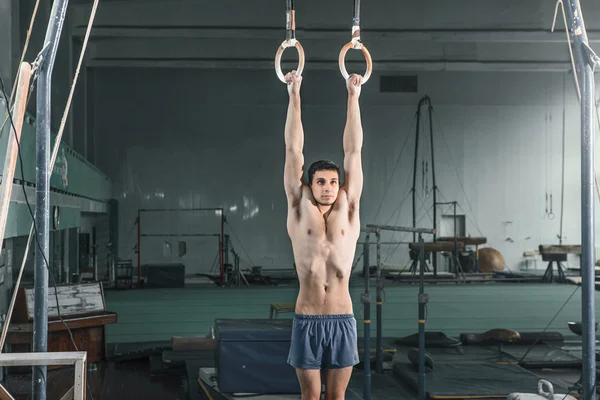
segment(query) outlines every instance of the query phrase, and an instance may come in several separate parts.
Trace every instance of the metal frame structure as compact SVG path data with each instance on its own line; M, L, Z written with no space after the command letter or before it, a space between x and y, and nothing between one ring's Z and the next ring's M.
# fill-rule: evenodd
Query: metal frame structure
M14 353L0 354L0 366L4 367L27 366L42 366L46 367L49 365L75 365L74 386L69 389L64 396L60 400L86 400L86 380L87 352L81 351L77 352L46 352L24 353ZM4 387L0 385L0 397L13 400L14 398ZM43 388L45 389L46 382L43 382Z
M595 84L594 79L594 68L600 64L600 60L589 46L582 10L578 0L569 0L565 2L559 0L560 4L565 4L566 28L572 34L568 44L573 47L574 59L574 74L577 82L583 82L583 89L581 93L581 217L582 249L581 253L582 297L582 341L583 349L582 372L582 400L595 400L596 392L595 323L595 236L594 226L595 216L594 191L594 128L594 112L595 108L594 97Z
M155 235L151 234L141 234L141 212L154 212L165 211L169 212L184 211L220 211L221 220L220 227L220 233L216 234L195 234L173 235L174 236L192 236L196 237L201 236L217 236L219 239L219 254L220 276L220 284L224 286L225 282L224 268L225 260L225 236L224 232L225 216L223 208L174 208L172 209L167 208L163 209L138 209L137 224L138 228L137 233L137 250L138 272L138 287L141 283L141 237L148 236L168 236L164 234L159 234Z
M366 361L370 352L371 345L370 324L369 259L369 252L370 234L375 233L377 241L377 260L376 301L377 324L376 351L376 373L383 373L382 314L382 301L383 283L381 279L380 236L381 231L411 232L417 236L420 247L420 288L418 296L418 320L419 362L419 400L425 400L425 329L425 321L426 317L425 308L428 301L428 296L424 291L424 267L425 263L424 254L424 243L423 234L435 235L435 229L368 224L362 231L366 232L364 261L365 285L365 292L361 298L364 305L364 375L365 379L363 396L364 400L371 400L371 380L370 363Z
M433 210L432 223L434 232L432 241L437 242L437 207L441 205L454 205L454 250L452 253L452 264L456 269L456 275L458 279L459 269L464 279L464 273L458 259L456 248L457 243L456 220L457 215L456 212L457 201L445 202L437 202L438 189L436 180L434 140L433 135L433 119L432 115L433 107L430 96L425 95L419 101L416 113L415 146L415 151L413 163L412 201L412 217L413 227L416 227L417 222L416 207L416 197L417 171L418 163L421 120L421 109L426 103L428 106L427 111L429 127L429 142L431 159L432 195L432 200ZM432 257L433 275L437 279L437 256ZM416 242L416 234L413 234L413 242Z
M37 128L36 137L36 181L35 216L34 221L39 251L35 251L34 272L34 300L35 308L33 348L33 352L46 352L48 341L48 307L49 275L46 254L49 254L50 226L50 177L52 172L51 163L51 108L52 74L69 0L57 0L53 2L46 31L43 48L39 56L36 115L36 124ZM47 367L42 363L39 367L34 367L32 376L33 400L46 400Z
M433 213L433 228L436 229L437 215L435 205L437 201L437 188L435 172L434 142L433 139L432 112L433 108L430 97L426 95L419 100L416 113L415 146L415 153L413 163L412 203L412 216L413 228L416 228L417 221L416 218L416 193L418 157L420 129L421 123L421 108L426 102L428 105L429 129L429 134L431 157L431 163L433 202L434 206ZM437 268L435 260L434 263L434 274L437 274ZM413 232L413 242L416 242L416 234ZM435 241L436 237L434 233L433 241Z

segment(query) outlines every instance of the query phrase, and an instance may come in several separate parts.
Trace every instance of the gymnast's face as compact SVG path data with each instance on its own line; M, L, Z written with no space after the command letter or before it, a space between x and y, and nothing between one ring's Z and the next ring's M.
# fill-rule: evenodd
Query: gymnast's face
M332 205L337 199L339 188L339 177L337 171L331 170L320 170L315 172L311 185L313 196L316 202L321 205Z

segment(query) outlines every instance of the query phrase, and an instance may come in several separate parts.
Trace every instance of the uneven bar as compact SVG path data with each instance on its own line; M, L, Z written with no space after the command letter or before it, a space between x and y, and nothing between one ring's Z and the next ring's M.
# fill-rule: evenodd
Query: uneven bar
M420 228L407 227L395 226L383 225L367 224L365 229L362 231L367 232L372 232L376 233L384 230L389 231L411 232L415 233L430 234L434 234L436 229Z
M363 312L365 321L364 334L364 348L365 360L371 349L370 321L370 303L369 282L370 278L369 263L370 233L376 233L377 254L376 299L377 324L376 349L376 371L379 375L383 372L382 363L382 323L383 283L381 279L381 264L380 251L381 239L380 232L385 230L418 233L420 252L420 287L418 298L419 317L418 321L419 335L419 400L425 400L424 340L425 322L425 307L428 301L428 296L424 292L424 248L425 244L422 234L436 234L434 229L368 224L361 231L367 233L364 243L364 265L365 291L362 296ZM371 378L370 363L364 361L364 399L370 399L371 391Z

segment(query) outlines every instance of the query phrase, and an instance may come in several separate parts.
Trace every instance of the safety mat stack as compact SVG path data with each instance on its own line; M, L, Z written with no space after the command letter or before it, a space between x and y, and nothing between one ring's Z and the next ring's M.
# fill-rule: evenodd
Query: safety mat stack
M426 392L429 398L457 399L472 398L507 398L510 393L536 393L537 385L541 377L517 365L505 364L469 364L437 363L432 371L426 373ZM397 362L394 366L394 374L400 378L416 390L419 388L418 371L410 364ZM566 393L570 390L553 382L554 389L558 393Z
M477 334L462 334L459 341L448 337L440 332L427 332L425 339L425 363L426 367L425 382L426 392L429 398L459 399L468 398L507 398L510 393L536 393L539 380L548 378L547 370L553 370L556 379L549 378L556 393L568 393L574 397L578 397L578 392L571 390L578 377L573 372L581 368L581 358L572 352L562 349L563 339L559 333L521 333L506 329L496 329ZM418 371L419 359L417 334L394 340L398 347L393 362L393 372L396 377L410 386L416 391L419 387L419 376Z

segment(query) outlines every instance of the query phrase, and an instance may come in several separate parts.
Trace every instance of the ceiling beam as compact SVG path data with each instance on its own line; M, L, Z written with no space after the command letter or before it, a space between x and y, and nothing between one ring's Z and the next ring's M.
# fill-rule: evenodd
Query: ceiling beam
M373 69L375 73L383 71L389 72L418 71L428 72L441 71L453 72L464 71L528 72L562 72L571 70L571 64L567 62L518 62L490 61L486 62L476 61L382 61L374 62ZM99 68L111 67L130 68L186 68L209 69L274 69L273 60L239 60L217 59L160 59L91 59L87 66ZM310 65L310 69L321 70L331 70L338 69L337 59L329 61L313 61ZM364 63L356 62L347 62L347 68L350 72L353 67L364 68Z
M382 40L416 42L422 42L439 41L448 43L453 42L474 42L483 43L487 42L510 43L567 43L566 33L560 29L553 32L541 30L523 31L515 30L373 30L362 29L361 34L364 43L368 44L370 40ZM106 26L94 26L92 33L92 38L216 38L239 39L270 39L282 42L285 38L285 32L281 27L245 28L210 27L176 27L160 26L156 27ZM331 39L345 41L350 40L350 30L322 29L307 29L297 28L296 34L299 41L306 39ZM600 42L600 31L588 31L588 41L593 42ZM73 36L85 36L86 27L78 26L73 29Z

